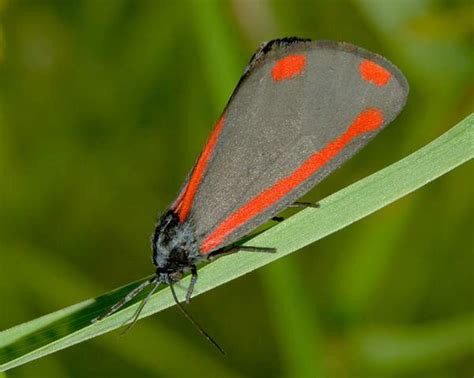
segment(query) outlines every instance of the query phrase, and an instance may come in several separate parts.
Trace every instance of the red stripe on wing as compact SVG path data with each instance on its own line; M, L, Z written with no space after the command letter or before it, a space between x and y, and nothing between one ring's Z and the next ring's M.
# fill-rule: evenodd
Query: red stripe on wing
M353 139L362 134L368 132L373 131L380 127L384 122L382 113L379 109L373 108L361 112L349 127L346 132L326 145L323 149L310 156L301 166L288 176L280 180L272 186L260 193L246 204L234 212L219 225L203 242L200 249L202 254L206 254L221 246L227 236L235 230L246 223L253 218L267 209L285 196L313 175L322 167L341 152Z
M185 188L184 192L176 202L176 208L179 220L182 222L186 219L190 212L195 195L200 184L219 137L224 123L224 117L222 116L216 124L207 142L205 147L198 160L194 168L186 188Z

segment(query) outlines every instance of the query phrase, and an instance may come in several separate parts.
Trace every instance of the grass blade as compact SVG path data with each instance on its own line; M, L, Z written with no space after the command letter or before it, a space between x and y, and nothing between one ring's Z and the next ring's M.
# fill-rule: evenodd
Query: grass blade
M355 222L426 184L472 158L474 150L474 116L471 115L436 140L404 159L348 187L321 201L321 208L304 210L280 224L252 239L251 245L275 247L279 250L277 254L238 254L227 257L208 265L200 270L200 278L196 294L200 294L245 274L297 250ZM89 300L6 330L0 333L0 371L4 371L120 327L134 312L138 304L136 303L99 323L91 324L90 321L142 281L129 284L108 294ZM142 313L142 318L174 305L169 289L165 288L156 294ZM183 299L186 290L180 290L178 294ZM182 282L185 287L189 277Z

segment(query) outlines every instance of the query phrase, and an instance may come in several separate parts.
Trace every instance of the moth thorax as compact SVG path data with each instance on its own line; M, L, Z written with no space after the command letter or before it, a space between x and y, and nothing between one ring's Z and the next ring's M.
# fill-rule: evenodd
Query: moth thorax
M197 242L190 222L180 222L176 214L171 211L169 211L159 219L152 239L153 261L154 265L166 271L171 272L178 270L182 270L190 264L190 255L197 250Z

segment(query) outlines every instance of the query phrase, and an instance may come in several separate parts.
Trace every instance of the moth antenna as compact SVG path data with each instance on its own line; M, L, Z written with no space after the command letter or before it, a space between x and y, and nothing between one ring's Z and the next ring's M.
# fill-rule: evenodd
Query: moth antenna
M157 281L152 289L148 294L142 301L132 317L123 323L122 326L126 324L130 319L133 319L129 325L120 333L120 336L122 336L127 332L134 326L138 319L140 314L147 303L149 301L160 285L162 283L159 281Z
M93 319L91 322L94 323L108 317L117 311L137 296L144 289L155 281L156 277L152 277L152 278L144 282L131 291L124 297L110 308L108 312Z
M223 349L193 318L184 308L177 298L171 279L168 280L172 295L176 304L180 310L183 314L200 333L214 346L219 350L219 352L225 355L225 351Z

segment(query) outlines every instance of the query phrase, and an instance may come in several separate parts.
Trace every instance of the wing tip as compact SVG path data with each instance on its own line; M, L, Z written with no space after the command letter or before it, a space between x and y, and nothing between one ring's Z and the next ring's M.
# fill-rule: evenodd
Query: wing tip
M326 48L330 48L348 52L356 55L362 58L371 60L380 65L389 71L395 78L405 93L405 98L409 92L409 86L408 82L406 78L399 68L388 59L378 54L368 50L362 47L355 45L351 43L340 41L323 40L313 41L316 47Z

